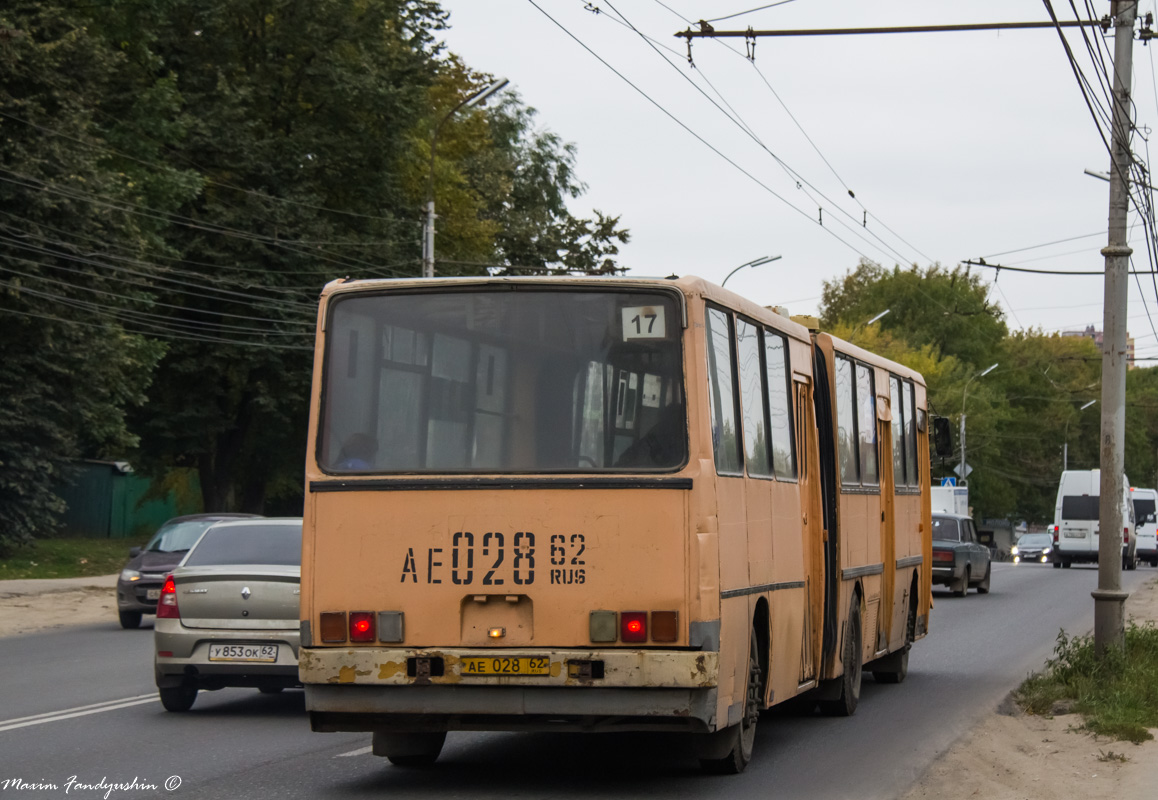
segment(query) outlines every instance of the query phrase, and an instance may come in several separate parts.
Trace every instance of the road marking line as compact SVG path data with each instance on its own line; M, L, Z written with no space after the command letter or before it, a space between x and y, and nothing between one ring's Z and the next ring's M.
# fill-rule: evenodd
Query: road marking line
M372 752L372 746L368 746L359 749L336 755L335 757L348 757L364 755Z
M155 702L160 698L154 694L135 698L130 698L123 701L110 701L115 704L96 704L96 707L88 706L32 717L20 718L24 721L12 720L0 722L0 732L36 725L63 720Z
M78 711L105 706L113 705L146 698L154 698L158 696L155 692L151 693L139 695L107 701L81 706L18 718L4 720L0 720L0 726L5 726L15 723L47 717L54 717L58 715Z

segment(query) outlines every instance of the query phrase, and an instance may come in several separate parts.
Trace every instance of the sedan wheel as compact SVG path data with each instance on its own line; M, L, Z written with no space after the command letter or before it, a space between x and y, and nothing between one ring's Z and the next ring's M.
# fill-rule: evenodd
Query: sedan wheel
M959 583L953 588L954 594L958 597L965 597L968 591L970 579L970 572L969 567L966 567L963 575Z
M991 563L986 566L986 571L984 577L977 587L978 594L988 594L990 590L991 567Z
M197 687L174 687L172 688L159 688L158 690L163 707L169 712L186 712L194 705L198 691Z
M134 629L139 628L142 618L142 613L138 611L118 611L120 626L125 629Z

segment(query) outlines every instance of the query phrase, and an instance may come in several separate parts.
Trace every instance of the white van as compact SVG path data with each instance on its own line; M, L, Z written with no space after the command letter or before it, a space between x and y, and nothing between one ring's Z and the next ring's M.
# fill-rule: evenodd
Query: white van
M1158 567L1158 491L1153 489L1131 487L1131 494L1136 523L1137 539L1136 557L1140 561L1147 562L1153 567Z
M1100 470L1075 470L1062 472L1055 508L1054 524L1051 530L1054 543L1054 566L1069 568L1073 562L1097 563L1099 555ZM1122 569L1136 569L1137 563L1134 508L1131 502L1128 477L1123 476L1121 507L1123 527L1122 542Z

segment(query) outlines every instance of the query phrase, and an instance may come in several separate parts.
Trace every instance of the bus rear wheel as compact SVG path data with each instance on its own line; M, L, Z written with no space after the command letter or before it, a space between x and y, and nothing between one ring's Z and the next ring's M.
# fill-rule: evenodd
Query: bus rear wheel
M705 749L710 752L718 748L729 747L727 754L723 758L712 757L701 757L700 761L703 771L713 774L738 774L744 771L751 759L754 747L756 728L759 716L762 691L761 674L756 631L754 626L750 633L747 691L743 717L739 723L709 735L709 743Z
M818 703L821 712L829 716L850 716L854 714L858 705L861 687L863 663L862 659L860 605L858 596L854 594L844 639L843 659L844 671L843 676L833 681L839 681L839 695L833 699L821 699Z
M445 742L446 732L407 732L403 733L375 731L372 736L372 751L374 755L386 757L393 765L404 767L420 767L432 765L438 758Z

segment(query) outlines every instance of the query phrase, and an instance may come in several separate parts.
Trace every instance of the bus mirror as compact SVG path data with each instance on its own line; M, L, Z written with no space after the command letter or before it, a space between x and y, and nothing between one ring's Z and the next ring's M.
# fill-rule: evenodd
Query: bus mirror
M947 458L953 456L953 448L950 419L944 417L933 417L934 446L936 455L941 458Z

